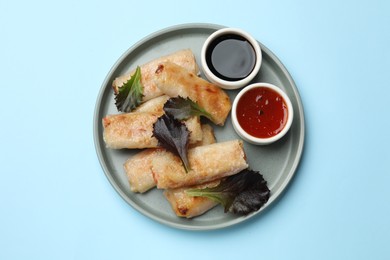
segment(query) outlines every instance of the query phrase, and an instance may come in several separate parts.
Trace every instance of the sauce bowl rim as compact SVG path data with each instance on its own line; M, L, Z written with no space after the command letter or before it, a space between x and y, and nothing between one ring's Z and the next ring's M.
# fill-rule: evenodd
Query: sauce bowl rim
M242 89L237 95L234 100L232 105L231 116L233 127L237 134L246 141L253 144L260 145L264 145L273 143L280 139L290 130L292 123L294 115L293 107L290 99L286 93L280 88L270 83L258 82L259 83L254 83L247 86ZM275 135L271 137L267 138L263 138L255 137L247 133L241 126L238 121L236 112L238 103L241 97L248 91L255 88L267 88L276 91L280 95L281 95L285 102L287 107L288 112L288 116L287 121L282 131Z
M262 62L262 53L260 45L257 40L244 30L237 28L229 28L231 27L217 30L208 37L204 43L201 50L201 63L203 71L205 75L208 80L224 89L231 90L241 88L247 84L259 73ZM206 58L206 53L208 48L213 41L217 38L224 35L229 35L227 34L232 34L240 36L246 39L252 46L254 50L256 57L255 64L250 74L244 78L239 80L234 81L230 81L222 79L214 74L210 69L207 63Z

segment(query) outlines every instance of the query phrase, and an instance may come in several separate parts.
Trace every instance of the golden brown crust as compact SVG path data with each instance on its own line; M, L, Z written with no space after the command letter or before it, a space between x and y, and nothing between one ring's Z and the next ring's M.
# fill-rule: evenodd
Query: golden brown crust
M171 62L165 62L159 64L155 71L155 81L158 88L165 94L172 97L180 96L185 98L187 97L196 102L209 113L212 115L214 124L223 125L231 109L231 104L229 96L219 87L201 78L178 65Z
M146 149L129 158L124 165L124 169L130 185L131 191L143 193L156 186L151 170L153 158L157 156L162 153L166 153L165 149L156 149L150 148L152 149Z
M220 179L212 182L200 185L190 187L173 189L165 190L163 194L169 202L173 210L177 216L181 217L192 218L200 215L204 213L212 208L218 204L218 203L208 198L204 197L198 197L190 196L186 194L186 190L194 188L197 189L201 188L214 187L220 183Z
M196 185L208 182L235 174L248 167L242 141L238 140L231 141L196 147L188 151L188 158L191 169L188 173L186 173L179 157L176 156L171 153L167 153L166 156L154 158L152 168L153 176L158 188L163 189L175 188Z
M163 109L164 105L170 97L166 95L162 95L164 96L160 96L147 101L143 103L134 110L134 112L144 112L153 113L160 116L164 114L164 110Z
M158 140L153 135L153 125L164 112L162 108L164 104L163 102L165 98L159 97L146 102L136 111L144 111L142 112L135 112L111 115L106 116L102 120L104 130L103 135L103 140L105 141L107 148L116 149L121 149L125 148L130 149L153 148L158 147ZM192 144L200 141L203 134L199 117L193 116L183 122L185 124L190 133L189 138L189 143Z
M184 49L162 57L158 58L140 66L141 70L141 82L144 88L143 95L143 102L159 96L163 94L156 86L153 79L156 66L162 62L169 61L179 65L183 67L187 70L195 74L199 74L199 69L194 56L190 49ZM121 76L117 77L113 82L112 86L115 93L118 93L118 88L122 86L126 81L128 81L135 71L131 71L131 72Z
M153 159L160 156L164 156L169 152L162 148L156 149L150 148L152 149L146 149L129 158L124 165L124 169L126 173L130 186L131 190L134 192L138 192L142 193L156 186L156 184L153 178L152 167ZM208 125L202 125L203 137L202 141L200 141L192 145L204 145L208 144L215 143L215 140L212 127Z
M104 126L103 138L108 148L116 149L129 148L127 149L138 148L150 148L157 147L159 141L154 137L152 137L153 133L153 125L157 120L158 116L152 113L125 113L123 114L109 115L103 118L103 128Z
M164 105L170 97L166 95L162 95L164 96L157 97L147 101L135 109L134 112L144 112L153 113L159 116L163 115L164 114L164 110L163 109ZM189 141L190 144L193 144L202 140L202 134L203 136L200 120L201 119L197 116L193 116L183 121L187 128L190 132Z
M202 135L202 139L197 142L193 143L190 143L189 147L190 149L198 146L202 146L211 144L216 143L216 139L214 133L214 129L208 124L202 124L201 127Z
M190 133L189 138L189 143L192 144L196 143L202 140L203 133L202 130L200 119L198 116L193 116L182 122L186 125L186 126Z

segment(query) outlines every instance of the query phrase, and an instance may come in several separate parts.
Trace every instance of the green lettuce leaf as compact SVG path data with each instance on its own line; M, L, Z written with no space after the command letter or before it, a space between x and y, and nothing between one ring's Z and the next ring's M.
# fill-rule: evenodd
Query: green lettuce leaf
M259 172L246 169L235 175L230 176L223 180L221 182L218 186L212 188L196 189L190 189L185 192L192 196L200 196L209 198L223 205L225 212L230 212L241 215L247 215L260 209L268 200L270 196L270 191L267 186L267 183Z
M128 81L123 84L118 90L118 93L115 97L115 104L118 110L122 112L130 112L140 105L142 101L143 93L143 87L141 83L141 70L138 65L135 72Z

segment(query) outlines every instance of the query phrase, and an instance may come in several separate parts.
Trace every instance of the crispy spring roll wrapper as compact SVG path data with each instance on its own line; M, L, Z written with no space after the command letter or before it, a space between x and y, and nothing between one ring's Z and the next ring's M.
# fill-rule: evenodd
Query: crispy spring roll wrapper
M190 131L189 142L191 144L201 141L203 133L202 132L202 128L199 116L193 116L188 119L184 121L183 121L189 131Z
M106 143L106 147L112 149L131 149L154 148L158 147L158 140L153 135L153 126L160 115L146 112L133 112L129 113L119 114L105 116L102 121L104 130L103 133L103 139ZM184 122L190 132L189 143L195 143L202 139L202 135L201 126L199 117L192 117Z
M138 107L136 108L134 112L147 112L154 113L160 116L164 113L163 109L164 105L170 97L166 95L162 95L164 96L157 97L150 100L142 104ZM198 116L193 116L183 121L189 131L191 132L190 137L190 144L193 144L202 140L202 128L201 124L200 119Z
M143 193L156 186L151 169L153 160L155 157L162 156L168 152L162 148L157 148L155 149L146 149L136 154L128 159L124 164L124 169L129 182L131 191L136 192Z
M221 88L199 77L195 74L178 65L171 62L165 62L160 64L156 67L155 74L155 82L158 88L165 94L171 97L175 97L180 96L184 98L189 97L191 100L196 102L209 113L213 116L212 121L218 125L223 125L231 109L231 102L229 97Z
M202 124L201 127L202 135L202 139L199 141L194 143L190 143L189 145L189 149L199 146L202 146L211 144L216 143L216 139L214 133L214 129L208 124Z
M243 142L240 140L235 140L201 146L188 150L188 159L191 170L186 173L181 161L180 158L172 153L167 153L166 156L153 158L152 169L154 179L159 189L171 189L181 187L191 186L209 182L214 180L233 175L248 167L246 160L246 156L243 147Z
M109 115L103 118L103 125L104 129L103 138L108 148L115 149L121 149L126 148L130 149L135 148L144 148L157 147L158 143L157 139L152 137L153 125L156 121L158 117L164 113L163 108L164 104L170 97L165 95L150 100L142 104L133 111L135 112L113 115Z
M153 125L157 120L159 116L153 113L139 112L132 113L109 115L102 119L104 131L103 132L103 139L105 142L107 148L116 149L124 149L122 148L134 149L158 147L158 140L153 136Z
M156 186L156 184L153 178L152 169L151 171L153 159L157 157L164 157L169 152L162 148L160 149L146 149L129 158L124 165L124 169L130 185L131 191L143 193L152 188ZM192 145L207 145L213 143L215 143L215 139L213 129L210 125L202 125L203 139Z
M163 94L160 89L157 88L153 79L154 75L157 65L163 62L169 61L179 65L183 67L190 72L195 74L199 74L199 68L196 62L194 55L190 49L184 49L168 55L158 58L140 66L141 70L141 82L144 88L143 93L143 102L159 96ZM135 72L135 70L116 78L113 82L112 87L116 95L118 93L118 89L127 81L128 81Z
M163 114L164 112L163 108L165 103L167 102L170 97L166 95L163 95L152 99L148 101L143 103L134 110L133 112L144 112L153 113L159 115L159 116Z
M203 214L218 204L217 202L211 199L205 197L201 197L191 196L186 193L186 190L196 188L194 189L212 188L217 186L220 182L220 180L217 180L210 183L203 184L190 187L165 190L163 194L167 199L176 215L180 217L191 218L198 216Z

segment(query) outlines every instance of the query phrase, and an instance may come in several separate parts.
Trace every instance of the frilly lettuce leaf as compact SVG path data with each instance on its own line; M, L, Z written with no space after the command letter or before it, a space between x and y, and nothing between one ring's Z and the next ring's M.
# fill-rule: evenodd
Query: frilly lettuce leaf
M218 186L212 188L196 189L190 189L186 191L188 195L195 196L200 196L209 198L223 205L225 212L230 212L241 215L247 215L260 209L268 200L270 196L270 191L267 186L267 183L259 172L246 169L235 175L230 176L223 180L221 182Z

